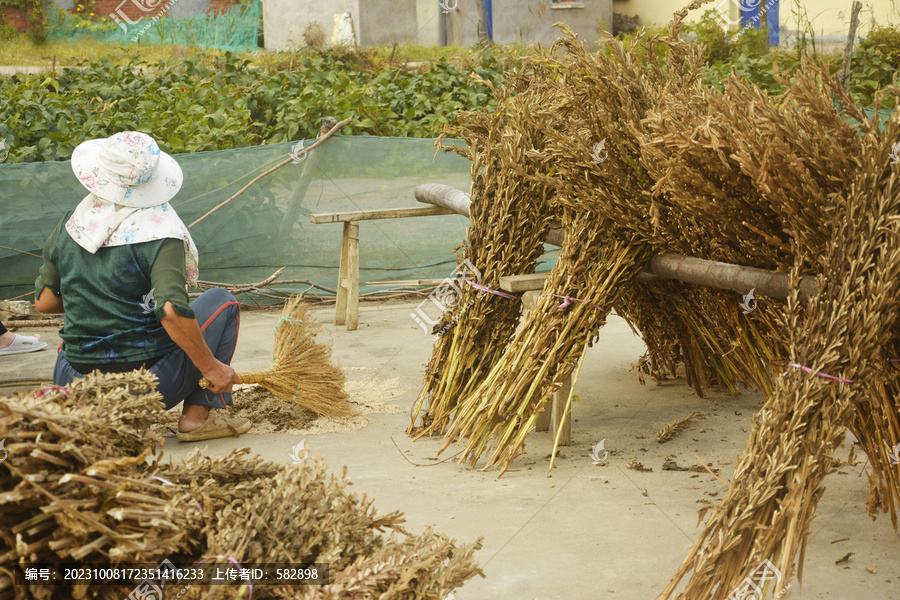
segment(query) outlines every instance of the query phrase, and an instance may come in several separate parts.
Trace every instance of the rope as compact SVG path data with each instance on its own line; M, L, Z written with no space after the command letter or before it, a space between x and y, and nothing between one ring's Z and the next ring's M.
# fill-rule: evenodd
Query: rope
M840 378L820 372L814 370L806 366L801 365L797 363L792 362L787 366L797 368L807 373L820 377L842 383L849 384L855 384L857 381ZM788 371L786 371L781 374L782 377L786 375Z
M545 293L540 297L549 296L559 298L565 301L557 307L562 310L568 307L572 301L581 302L579 303L589 304L602 311L607 312L605 309L595 304L589 302L585 300L568 296L563 296L555 294Z
M521 301L519 297L508 294L507 293L491 289L486 286L476 283L470 280L466 279L466 283L472 287L480 291L503 297L514 300Z

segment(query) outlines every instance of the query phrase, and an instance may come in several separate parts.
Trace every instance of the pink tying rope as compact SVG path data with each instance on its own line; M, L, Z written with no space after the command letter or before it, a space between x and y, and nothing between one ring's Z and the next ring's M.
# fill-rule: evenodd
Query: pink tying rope
M820 377L846 384L853 384L858 383L855 381L841 378L815 371L810 368L796 363L792 362L787 366L800 369L805 372ZM781 374L782 377L788 373L786 371Z
M490 293L499 296L519 301L522 300L518 297L500 291L494 290L483 285L474 282L470 280L466 279L465 281L471 286L476 289L480 291Z
M595 304L589 302L585 300L568 296L556 295L558 294L543 293L541 297L545 296L549 296L558 298L563 299L563 303L562 303L557 307L561 310L567 308L573 301L588 304L606 313L605 309Z
M67 387L58 386L52 385L45 385L35 392L35 397L37 398L50 393L55 392L59 392L65 394L71 394L71 389ZM79 407L83 407L82 405L78 405Z
M563 299L563 303L559 304L559 309L565 309L573 302L579 302L590 305L606 313L606 309L582 299L554 294L545 293L540 296L550 296ZM467 279L465 282L477 290L506 298L514 300L521 301L521 298L507 293L492 289Z

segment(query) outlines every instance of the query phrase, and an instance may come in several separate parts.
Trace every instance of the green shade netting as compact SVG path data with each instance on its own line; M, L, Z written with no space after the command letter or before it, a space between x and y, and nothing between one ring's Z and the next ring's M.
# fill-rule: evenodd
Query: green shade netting
M260 1L233 7L216 15L201 15L178 17L147 15L140 19L132 18L133 24L123 21L124 28L113 23L104 31L90 31L78 25L80 21L67 12L58 10L47 10L48 39L68 41L86 38L110 43L133 44L180 44L240 52L258 49L258 40L261 10Z
M311 213L426 206L415 201L414 188L423 183L441 183L469 191L469 161L455 154L435 150L433 140L355 136L334 136L309 154L301 163L292 163L263 178L235 200L190 230L200 252L200 280L232 283L261 281L282 266L287 267L281 279L307 279L334 289L337 285L342 233L341 223L313 225L308 219ZM440 279L450 276L457 263L453 251L465 238L468 219L455 215L360 221L360 282L391 279ZM87 194L72 172L69 161L0 165L0 245L41 255L44 242L65 213L73 209ZM220 151L174 155L184 171L184 186L171 204L187 225L237 192L252 179L290 156L293 144L289 143ZM0 248L0 299L31 292L42 260ZM307 285L278 288L287 291L303 291ZM361 293L385 288L361 286Z

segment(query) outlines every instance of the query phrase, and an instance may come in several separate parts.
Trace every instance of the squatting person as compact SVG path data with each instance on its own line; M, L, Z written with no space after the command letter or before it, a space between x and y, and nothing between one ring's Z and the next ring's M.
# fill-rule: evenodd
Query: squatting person
M74 150L71 163L73 171L89 194L61 220L43 248L44 263L35 284L35 310L47 313L66 312L61 345L53 375L55 385L65 385L91 371L124 372L146 367L159 378L157 387L168 410L184 400L177 439L190 441L244 434L252 425L245 419L229 417L224 409L232 404L232 386L239 381L230 365L238 337L239 307L233 295L222 289L210 289L190 304L186 284L196 284L198 275L198 251L186 227L169 203L184 183L181 168L173 158L160 150L155 139L141 132L121 132L108 138L85 141ZM198 386L201 376L212 382L207 390Z

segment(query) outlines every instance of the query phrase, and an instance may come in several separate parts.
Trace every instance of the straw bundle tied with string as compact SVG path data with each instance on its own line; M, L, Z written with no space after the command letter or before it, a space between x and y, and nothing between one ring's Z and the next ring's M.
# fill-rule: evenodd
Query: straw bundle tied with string
M275 394L298 404L320 415L331 417L344 417L352 414L347 400L348 395L344 389L345 377L343 370L331 362L331 347L315 342L315 336L323 328L316 323L306 303L301 302L300 296L294 296L285 306L276 328L273 356L274 362L266 370L237 373L241 384L258 384ZM208 387L209 383L205 378L200 381L201 387Z
M461 111L458 118L464 125L455 132L467 145L444 147L472 160L472 184L471 227L462 255L479 268L482 284L490 288L498 288L500 276L509 273L533 273L543 251L543 238L551 224L551 214L547 207L548 192L544 185L528 182L524 176L540 166L520 150L524 148L543 148L544 136L538 132L530 132L522 116L513 110L499 111L495 114ZM413 408L409 433L420 436L443 432L462 398L483 379L501 355L515 332L521 308L519 302L482 293L465 284L460 299L435 327L438 331L447 324L454 324L438 341L425 373L423 390ZM542 118L554 119L553 98L540 89L530 86L532 73L527 71L509 77L503 87L495 91L500 106L519 102L540 109ZM415 427L415 420L422 411L422 427ZM517 153L516 162L508 158Z

